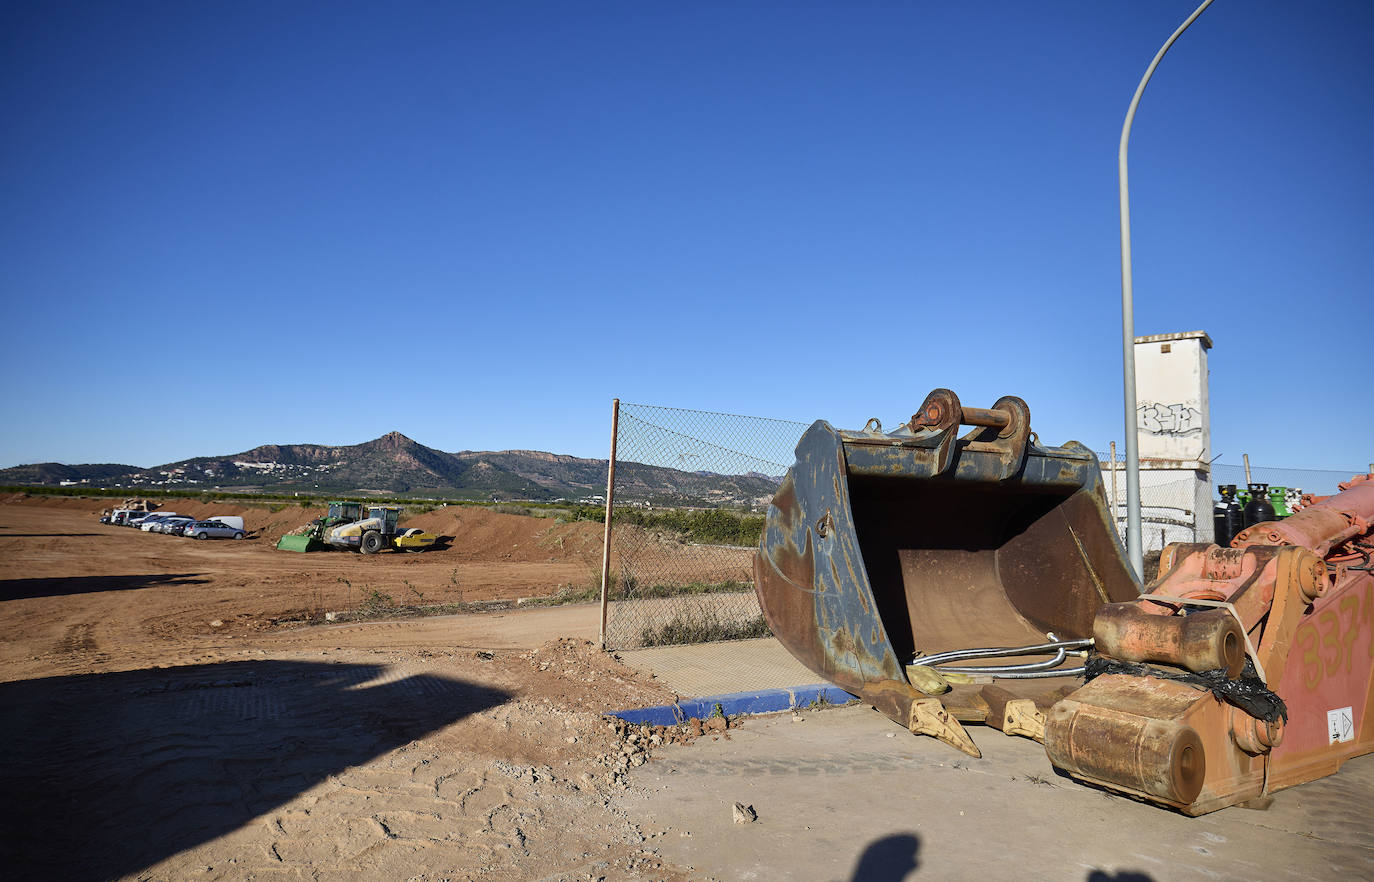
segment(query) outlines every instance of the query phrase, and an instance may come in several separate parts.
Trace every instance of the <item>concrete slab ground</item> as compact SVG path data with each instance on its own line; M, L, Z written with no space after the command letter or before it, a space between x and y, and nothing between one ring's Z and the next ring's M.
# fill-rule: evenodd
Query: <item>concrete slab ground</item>
M817 683L819 678L794 658L775 638L771 637L757 639L690 645L658 647L617 652L618 658L632 667L653 675L683 698L697 698L762 689L783 689Z
M1076 783L1056 773L1039 744L980 727L969 730L985 755L977 761L928 738L914 737L869 707L851 707L752 718L728 736L659 749L649 763L630 772L634 787L618 805L645 830L665 858L721 880L869 880L1013 878L1137 882L1148 880L1374 879L1374 755L1348 762L1337 775L1278 793L1268 811L1233 808L1193 819ZM754 806L758 821L740 825L732 821L734 802Z

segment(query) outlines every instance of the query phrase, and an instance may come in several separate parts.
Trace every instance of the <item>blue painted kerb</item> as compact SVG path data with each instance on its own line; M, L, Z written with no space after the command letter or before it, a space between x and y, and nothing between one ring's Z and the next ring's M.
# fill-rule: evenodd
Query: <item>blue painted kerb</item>
M681 723L691 718L706 719L714 713L717 704L726 716L767 713L787 710L822 701L833 704L844 704L857 698L829 683L804 686L727 694L682 701L675 704L615 711L608 714L631 723L669 726Z

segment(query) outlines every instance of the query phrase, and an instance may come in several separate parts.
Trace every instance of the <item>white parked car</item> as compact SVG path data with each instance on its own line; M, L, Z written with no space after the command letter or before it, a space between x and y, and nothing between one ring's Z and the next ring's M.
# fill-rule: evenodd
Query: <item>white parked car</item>
M217 521L196 521L183 528L183 534L201 540L212 538L229 538L237 540L243 539L245 534L242 529Z

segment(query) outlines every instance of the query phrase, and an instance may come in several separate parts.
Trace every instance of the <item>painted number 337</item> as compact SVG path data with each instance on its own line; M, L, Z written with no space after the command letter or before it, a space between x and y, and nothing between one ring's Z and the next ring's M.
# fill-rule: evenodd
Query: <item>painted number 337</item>
M1355 644L1362 632L1370 630L1374 623L1374 586L1365 589L1363 600L1353 592L1328 605L1298 628L1295 635L1295 646L1301 655L1304 685L1310 690L1316 689L1325 677L1332 676L1343 668L1350 673L1356 660ZM1374 639L1367 642L1367 657L1374 660Z

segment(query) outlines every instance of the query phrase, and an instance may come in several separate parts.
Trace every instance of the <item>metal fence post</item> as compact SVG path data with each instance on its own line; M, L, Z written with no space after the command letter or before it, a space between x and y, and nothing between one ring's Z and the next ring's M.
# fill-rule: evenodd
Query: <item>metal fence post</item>
M612 516L614 497L615 474L620 400L613 399L612 427L608 465L607 488L605 502L605 515L601 580L599 647L604 651L606 644L606 630L608 615L608 602L612 529Z

